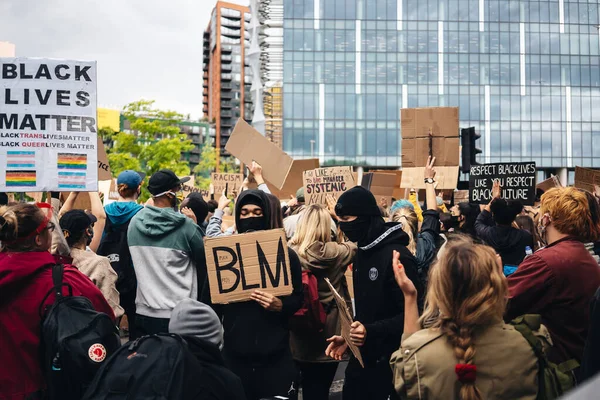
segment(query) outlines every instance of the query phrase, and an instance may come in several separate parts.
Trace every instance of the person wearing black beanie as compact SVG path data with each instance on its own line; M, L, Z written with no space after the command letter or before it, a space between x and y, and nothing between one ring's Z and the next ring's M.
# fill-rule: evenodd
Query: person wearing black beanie
M299 258L293 250L289 248L289 256L293 291L290 296L278 297L262 292L256 291L253 296L253 300L223 305L212 304L208 282L205 283L202 298L203 303L211 305L223 322L224 336L223 358L228 368L241 378L247 400L256 400L281 396L287 398L295 392L294 385L297 373L290 349L288 320L301 306L304 299L302 281L302 272ZM275 216L274 203L269 195L260 190L248 190L241 193L237 200L235 208L235 219L237 232L241 234L251 232L281 228L281 221Z
M346 370L343 394L344 400L363 399L377 400L394 399L396 395L392 384L393 380L389 362L392 353L397 350L404 328L404 300L402 292L396 284L392 267L392 254L394 250L398 251L407 275L413 282L420 296L424 293L418 276L416 260L407 248L409 237L403 230L400 223L385 223L381 216L376 200L372 193L362 187L355 187L341 194L335 207L340 227L349 240L356 242L359 247L353 263L353 281L355 297L355 321L351 327L351 336L354 342L360 349L364 364L364 369L353 355ZM343 351L346 344L341 336L334 336L327 350L328 355Z

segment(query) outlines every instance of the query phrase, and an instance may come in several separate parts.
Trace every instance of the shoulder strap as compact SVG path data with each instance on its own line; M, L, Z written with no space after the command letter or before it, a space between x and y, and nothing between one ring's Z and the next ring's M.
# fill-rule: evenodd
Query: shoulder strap
M62 264L55 264L52 268L52 277L54 288L55 294L57 299L62 297L63 276L64 274L64 265Z
M73 289L71 285L63 281L64 271L64 264L53 264L52 267L52 274L53 286L44 297L41 302L38 310L40 318L43 318L44 310L43 306L51 294L54 293L55 295L55 299L54 304L58 300L63 297L62 289L64 285L68 288L69 292L69 296L73 296Z

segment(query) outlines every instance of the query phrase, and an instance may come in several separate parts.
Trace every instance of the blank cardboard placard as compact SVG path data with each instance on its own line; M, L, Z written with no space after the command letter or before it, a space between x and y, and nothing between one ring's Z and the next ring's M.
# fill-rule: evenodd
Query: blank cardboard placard
M469 202L469 191L467 190L456 190L454 193L454 204L458 204L464 202Z
M272 184L279 189L283 187L293 162L293 158L281 150L278 146L271 142L241 118L240 117L226 145L225 149L246 165L250 165L254 160L262 166L264 179Z
M205 239L205 251L211 299L214 304L225 304L250 300L251 295L256 289L276 296L286 296L291 294L293 290L288 250L286 237L283 228L274 230L263 231Z
M436 188L437 190L446 189L456 189L458 181L459 171L459 166L453 167L435 167L436 171L436 175L435 179L437 183ZM418 167L414 168L403 168L402 180L401 187L405 189L425 189L424 176L425 167Z
M325 280L333 294L336 304L340 312L339 312L341 327L341 335L345 340L349 348L362 367L364 368L364 364L360 350L357 346L352 343L350 336L350 330L353 319L351 314L345 301L335 289L327 277Z
M326 196L329 194L337 198L343 193L357 185L357 177L353 172L352 167L331 167L327 168L319 168L303 172L303 176L305 203L306 205L319 204L327 205Z
M220 197L224 190L227 189L228 195L234 193L239 194L242 185L244 180L244 175L240 173L239 174L225 173L211 173L211 179L214 189L215 194Z
M371 191L379 203L380 199L384 198L387 202L388 206L392 204L392 198L398 199L399 192L401 181L402 171L391 171L387 172L372 172L363 174L363 178L361 184L361 186Z
M459 107L429 107L427 108L405 108L401 109L401 119L402 139L427 138L430 132L435 137L459 137Z
M561 188L562 186L557 176L553 175L551 177L541 182L536 185L536 189L543 190L541 191L545 192L553 188Z

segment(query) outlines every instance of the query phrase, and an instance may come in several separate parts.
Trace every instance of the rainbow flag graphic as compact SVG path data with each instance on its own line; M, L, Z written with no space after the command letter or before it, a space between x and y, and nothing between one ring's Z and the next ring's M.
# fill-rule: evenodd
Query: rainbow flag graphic
M58 174L58 184L59 188L64 189L86 189L86 172L81 172L59 171Z
M58 169L87 170L87 154L59 153L58 156Z
M36 187L36 170L12 170L10 171L6 171L6 187Z
M35 151L7 151L7 168L35 168Z

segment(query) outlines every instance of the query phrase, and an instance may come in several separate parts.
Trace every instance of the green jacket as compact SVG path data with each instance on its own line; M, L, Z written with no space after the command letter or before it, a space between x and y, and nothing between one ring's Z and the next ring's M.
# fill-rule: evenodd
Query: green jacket
M182 300L187 298L198 299L206 277L206 263L201 229L192 220L170 208L161 208L147 206L132 218L128 231L128 243L137 280L136 312L141 315L157 318L170 318L172 309Z

